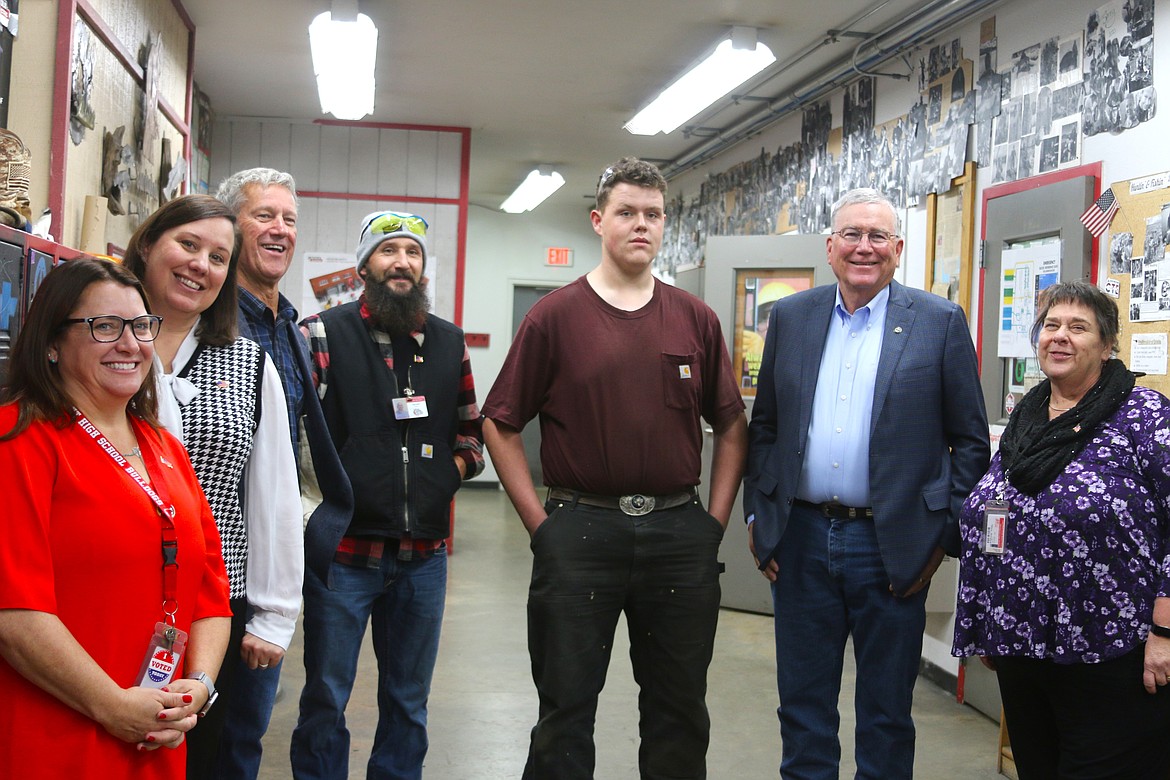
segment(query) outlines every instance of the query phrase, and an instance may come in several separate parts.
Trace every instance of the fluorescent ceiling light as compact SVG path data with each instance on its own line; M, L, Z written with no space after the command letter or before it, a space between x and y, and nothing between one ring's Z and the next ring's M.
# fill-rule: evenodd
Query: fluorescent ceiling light
M363 14L358 14L348 22L335 17L334 13L326 12L317 16L309 26L310 44L322 111L333 114L337 119L358 120L373 112L375 87L375 66L378 31L370 18Z
M540 167L530 172L526 178L506 200L501 204L500 209L509 213L520 213L532 210L562 186L566 182L560 174L547 168L543 172Z
M633 134L648 135L672 132L685 122L774 62L775 57L769 48L756 40L756 29L749 27L734 27L730 38L723 40L709 56L679 78L629 121L623 128Z

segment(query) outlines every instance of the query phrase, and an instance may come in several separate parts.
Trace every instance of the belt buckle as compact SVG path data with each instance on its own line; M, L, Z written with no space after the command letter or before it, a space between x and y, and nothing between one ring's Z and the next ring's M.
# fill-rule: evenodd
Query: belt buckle
M621 511L629 516L642 516L654 510L656 502L654 497L641 494L635 494L620 497L619 502L619 507Z

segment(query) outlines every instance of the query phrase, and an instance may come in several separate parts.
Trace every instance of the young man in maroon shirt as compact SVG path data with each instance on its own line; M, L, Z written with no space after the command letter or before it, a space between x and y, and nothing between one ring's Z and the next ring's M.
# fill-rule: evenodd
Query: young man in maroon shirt
M529 651L541 706L524 774L525 780L592 778L595 754L592 736L598 695L603 687L617 620L624 611L629 628L633 673L640 687L641 778L704 778L710 722L705 703L706 673L711 659L720 598L718 548L739 487L746 454L746 421L718 318L701 300L655 279L650 270L663 238L665 181L655 166L627 157L602 173L591 221L602 242L601 262L590 273L539 301L525 318L484 408L484 434L493 463L532 540L534 559L529 598ZM520 429L539 415L547 501L537 496L520 438ZM708 509L698 496L703 419L715 430Z

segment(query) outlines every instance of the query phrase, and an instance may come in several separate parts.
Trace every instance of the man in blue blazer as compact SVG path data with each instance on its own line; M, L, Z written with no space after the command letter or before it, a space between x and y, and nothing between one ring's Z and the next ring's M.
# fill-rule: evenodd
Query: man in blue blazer
M840 754L838 700L846 640L852 635L856 664L856 777L885 780L912 777L914 738L911 704L921 653L927 585L945 554L959 554L958 514L963 501L989 464L988 428L974 348L962 309L940 297L893 282L903 246L896 212L890 200L874 189L848 191L834 206L826 254L838 281L779 300L771 311L752 418L744 504L752 552L773 590L784 779L837 778Z

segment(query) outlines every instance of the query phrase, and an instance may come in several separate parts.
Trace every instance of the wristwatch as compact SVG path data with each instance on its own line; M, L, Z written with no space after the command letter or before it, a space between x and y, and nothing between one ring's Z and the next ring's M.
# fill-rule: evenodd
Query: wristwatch
M199 671L187 675L187 679L195 680L204 684L208 690L209 696L202 709L198 712L198 716L202 717L206 715L218 697L218 693L211 678L205 672Z
M1167 627L1151 623L1150 632L1154 635L1163 638L1170 638L1170 627Z

